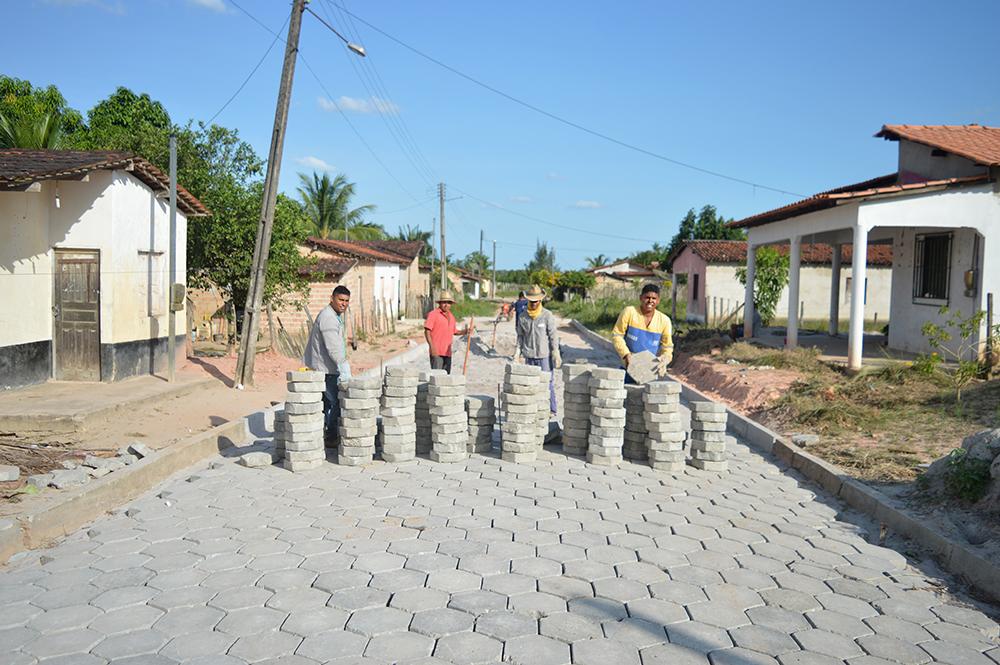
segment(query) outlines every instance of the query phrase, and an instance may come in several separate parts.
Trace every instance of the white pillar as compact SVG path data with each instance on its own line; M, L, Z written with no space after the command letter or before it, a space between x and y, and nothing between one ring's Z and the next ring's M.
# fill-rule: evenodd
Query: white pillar
M745 299L744 308L744 339L749 340L753 335L754 303L754 286L756 266L756 247L748 243L747 248L746 271Z
M828 330L830 336L837 336L839 329L839 315L840 283L842 259L842 244L838 243L832 246L832 259L831 282L829 315L830 319L829 323Z
M793 349L797 347L797 337L799 318L799 295L801 252L801 236L795 236L790 239L790 254L788 296L788 306L786 344L786 349Z
M867 252L868 229L860 225L856 225L853 232L851 301L850 322L848 346L848 371L857 371L861 369L863 352L864 310Z

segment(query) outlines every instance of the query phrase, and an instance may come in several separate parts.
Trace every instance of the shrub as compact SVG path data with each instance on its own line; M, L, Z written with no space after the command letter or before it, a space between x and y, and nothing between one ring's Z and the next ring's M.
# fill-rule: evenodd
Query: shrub
M984 496L991 478L990 473L990 463L986 460L968 457L966 449L956 448L951 451L944 477L944 487L951 496L971 503L979 500Z

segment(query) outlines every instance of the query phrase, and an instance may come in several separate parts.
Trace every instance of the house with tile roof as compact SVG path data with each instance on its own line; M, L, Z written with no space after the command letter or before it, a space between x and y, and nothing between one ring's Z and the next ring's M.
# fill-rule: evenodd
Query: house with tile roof
M834 247L829 304L830 335L836 332L832 322L838 321L844 245L865 249L866 261L854 260L851 288L847 364L850 370L860 369L864 352L864 278L868 273L868 246L886 246L892 254L888 348L914 353L931 351L921 331L926 322L944 323L943 306L966 317L987 309L987 300L1000 290L1000 215L1000 128L972 124L959 126L885 125L874 136L898 143L897 169L894 173L822 192L779 208L734 221L731 226L746 229L748 246L775 245L788 247L790 259L789 289L791 303L800 301L803 246L807 243L822 243ZM787 347L798 345L798 308L788 305ZM752 331L753 307L744 308L744 328L748 334ZM981 352L985 351L988 339L985 323L976 337ZM748 252L748 273L755 271L755 252ZM753 303L752 279L743 299Z
M124 152L0 149L0 296L0 389L18 387L51 380L113 381L164 370L167 365L167 339L170 284L186 284L186 231L188 218L211 214L199 200L182 187L178 187L176 231L176 274L169 276L169 240L168 176L140 156ZM180 299L177 349L184 351L184 298Z
M332 290L342 284L352 291L352 300L348 317L355 330L373 333L391 328L391 321L404 317L420 318L429 300L426 278L420 274L419 257L423 247L423 241L412 242L392 240L357 241L309 237L300 247L300 253L315 260L302 270L310 281L304 305L306 312L301 305L287 306L276 313L277 322L287 331L300 332L329 302Z
M672 283L686 282L686 291L678 297L686 301L686 320L693 322L723 325L742 318L745 290L737 278L737 270L746 264L747 242L742 240L689 240L680 245L667 259L666 264L672 274ZM803 243L801 249L801 268L799 302L799 320L827 318L832 272L833 246L815 243ZM868 249L868 268L864 293L864 309L866 321L884 323L888 321L891 280L891 247L872 245ZM842 265L840 276L841 320L846 320L852 281L851 273L852 247L847 244L842 250ZM788 286L783 289L776 311L782 317L788 308ZM778 246L778 251L787 254L788 246Z

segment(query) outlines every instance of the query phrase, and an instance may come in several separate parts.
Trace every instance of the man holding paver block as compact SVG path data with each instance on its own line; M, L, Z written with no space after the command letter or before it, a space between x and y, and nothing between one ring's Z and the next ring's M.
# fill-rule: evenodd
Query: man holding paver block
M351 371L346 352L347 342L344 313L348 307L351 295L349 289L339 284L332 292L330 303L319 313L310 332L303 358L304 365L314 370L326 373L325 389L323 395L324 428L328 439L336 437L339 418L338 383L351 380Z
M515 360L522 355L526 364L536 366L549 375L550 409L552 415L556 415L557 407L554 382L554 370L560 368L562 364L557 329L557 323L553 313L543 307L542 303L545 293L538 285L534 285L525 294L527 305L524 315L516 319L517 345L515 351Z
M641 289L640 300L640 307L628 306L621 313L612 331L614 348L622 360L623 368L628 372L631 355L647 351L656 357L655 371L661 377L666 374L666 368L672 359L673 348L671 319L665 314L657 310L660 300L660 288L654 284L647 284ZM625 383L636 383L635 379L627 373Z

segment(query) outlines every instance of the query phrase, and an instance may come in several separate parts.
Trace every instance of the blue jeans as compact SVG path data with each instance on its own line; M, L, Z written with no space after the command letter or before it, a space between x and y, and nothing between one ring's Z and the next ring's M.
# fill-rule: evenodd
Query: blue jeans
M549 384L550 392L550 411L555 414L557 409L554 380L554 372L551 363L551 358L525 358L525 364L540 367L542 371L550 373L550 380Z
M325 389L322 396L324 420L324 429L327 436L336 436L340 418L339 391L339 374L327 374L325 378Z

